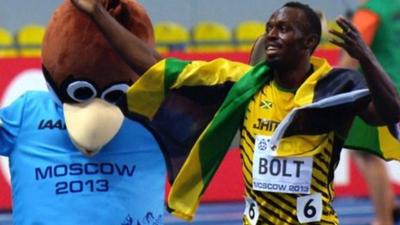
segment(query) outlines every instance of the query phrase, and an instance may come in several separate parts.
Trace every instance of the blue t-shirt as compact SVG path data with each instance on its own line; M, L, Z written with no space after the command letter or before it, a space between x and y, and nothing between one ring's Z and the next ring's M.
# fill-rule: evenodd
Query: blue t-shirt
M166 173L165 159L155 138L142 124L129 119L125 119L121 128L115 137L94 157L87 157L74 147L67 133L62 108L56 104L47 92L28 92L8 107L0 110L0 155L8 156L10 165L13 199L13 223L19 225L43 224L74 225L92 224L117 225L133 225L162 224L163 220Z

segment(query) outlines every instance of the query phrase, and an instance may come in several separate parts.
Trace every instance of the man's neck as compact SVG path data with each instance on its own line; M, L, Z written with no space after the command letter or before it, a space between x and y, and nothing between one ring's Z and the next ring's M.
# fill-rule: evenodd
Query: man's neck
M285 67L287 68L276 68L273 72L274 78L278 85L284 88L292 89L296 89L300 87L307 78L311 75L313 71L313 67L309 61L306 62L298 63L295 67L291 68Z

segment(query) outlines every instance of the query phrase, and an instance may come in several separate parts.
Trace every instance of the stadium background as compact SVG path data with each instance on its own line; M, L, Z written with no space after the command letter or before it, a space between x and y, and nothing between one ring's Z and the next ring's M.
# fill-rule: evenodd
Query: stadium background
M224 57L238 61L247 62L249 47L254 38L263 30L264 22L273 10L281 6L286 1L276 0L272 1L258 0L243 1L235 0L166 0L162 1L152 0L140 0L148 11L156 28L157 47L166 56L172 56L187 59L201 59L208 60L218 57ZM3 5L0 9L0 106L6 105L27 89L45 89L44 83L40 69L40 41L48 20L52 12L62 0L47 0L34 1L10 0L3 0ZM203 202L211 203L232 202L231 207L240 210L243 193L238 150L234 146L229 153L211 186L203 198ZM355 167L347 152L343 152L341 162L336 172L336 189L338 198L367 197L367 191L364 181ZM337 15L345 14L356 6L357 0L335 0L331 1L309 0L304 2L325 13L328 21L333 21ZM3 157L0 161L0 212L7 212L11 210L11 200L7 160ZM324 42L319 47L316 54L327 58L332 64L336 64L339 53L338 49ZM389 172L397 194L400 195L400 176L396 175L396 171L400 171L400 165L392 162L388 164ZM246 22L252 24L254 32L243 31L248 35L239 35L238 27ZM214 30L215 34L210 36L204 35L200 29L206 29L206 33L211 34L210 30ZM200 24L207 24L202 28L198 28Z
M224 24L231 28L240 22L246 20L257 20L264 21L271 12L281 6L286 1L282 0L251 0L247 1L239 0L144 0L139 0L148 11L154 23L162 21L174 21L188 28L193 27L198 21L209 20L219 22ZM2 6L0 9L0 26L7 28L14 32L24 25L28 23L46 24L52 12L62 0L1 0ZM328 19L334 19L337 15L342 14L348 9L353 9L357 4L357 0L305 0L300 1L311 5L313 8L325 11Z

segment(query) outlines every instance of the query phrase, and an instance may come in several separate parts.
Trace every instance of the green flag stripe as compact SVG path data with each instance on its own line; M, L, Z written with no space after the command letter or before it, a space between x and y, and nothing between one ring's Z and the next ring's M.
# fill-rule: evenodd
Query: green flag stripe
M236 132L239 128L248 104L253 95L262 87L269 78L267 75L268 68L265 63L261 63L246 74L234 85L220 108L216 114L200 143L199 150L199 155L202 172L202 176L204 187L206 187L215 173L219 165L226 153Z
M366 151L373 154L383 157L383 153L381 152L381 148L379 140L379 136L377 128L368 125L362 120L358 117L356 117L350 130L346 141L344 147L353 149L358 150Z
M166 60L165 70L164 83L164 95L167 95L171 86L174 84L179 75L182 71L190 62L191 61L182 61L177 59L171 58L170 58Z

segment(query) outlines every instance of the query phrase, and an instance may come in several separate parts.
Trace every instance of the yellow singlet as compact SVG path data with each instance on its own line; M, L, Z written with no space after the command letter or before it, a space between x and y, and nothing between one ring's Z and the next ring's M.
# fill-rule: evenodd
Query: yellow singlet
M243 220L243 224L300 224L298 214L305 213L306 215L314 213L312 208L313 201L307 202L306 208L302 207L302 212L298 212L297 207L299 197L306 196L309 194L289 193L282 193L259 191L253 190L253 163L255 147L255 137L258 135L271 136L275 129L284 118L294 107L293 101L295 90L289 90L281 88L272 80L257 94L253 98L249 104L241 132L241 137L240 146L242 161L242 168L246 188L245 192L248 199L256 202L259 215L257 221L251 222L250 217L254 216L254 211L245 214ZM322 204L321 208L322 214L320 221L314 222L314 224L338 224L338 220L335 212L330 204L333 199L334 195L332 188L333 177L333 173L338 161L337 151L333 151L334 147L335 137L332 133L319 145L324 149L312 157L312 175L310 179L310 194L321 193ZM269 168L278 172L285 173L282 168Z

